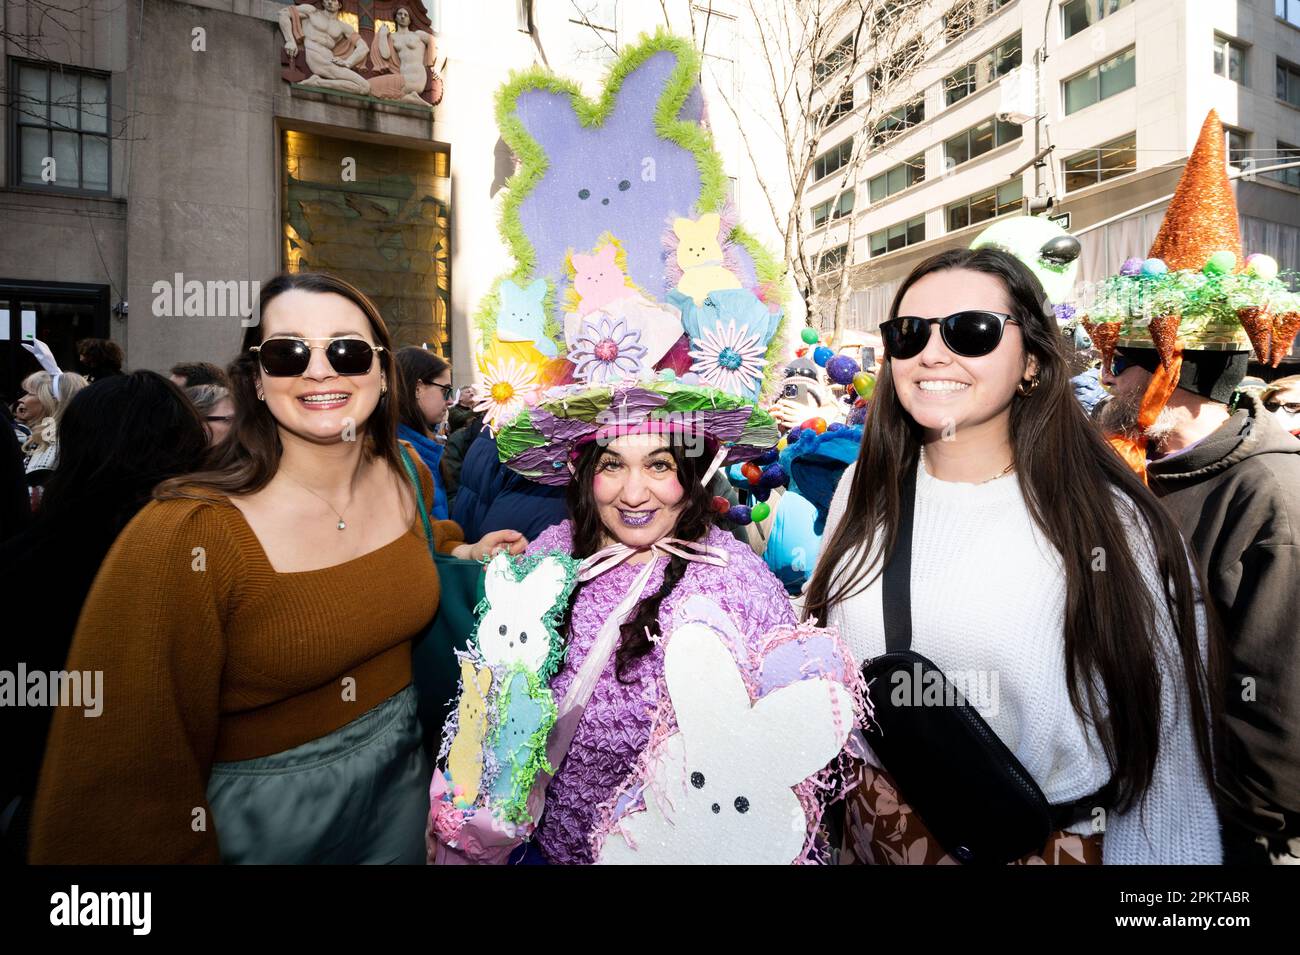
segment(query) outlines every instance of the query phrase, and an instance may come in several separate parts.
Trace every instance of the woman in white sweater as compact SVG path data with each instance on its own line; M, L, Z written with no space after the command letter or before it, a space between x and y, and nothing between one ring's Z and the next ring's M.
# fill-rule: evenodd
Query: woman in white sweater
M1073 400L1062 341L1038 281L1017 258L996 249L946 251L919 265L903 283L882 328L888 357L880 373L858 460L843 476L829 514L819 563L805 594L805 617L838 627L861 665L886 651L881 575L903 524L902 482L915 480L910 569L912 645L954 681L1055 807L1080 802L1080 811L1025 862L1219 863L1222 857L1212 782L1213 664L1199 587L1183 541L1145 486L1107 446ZM845 857L880 864L954 861L909 808L885 766L869 765L849 811Z

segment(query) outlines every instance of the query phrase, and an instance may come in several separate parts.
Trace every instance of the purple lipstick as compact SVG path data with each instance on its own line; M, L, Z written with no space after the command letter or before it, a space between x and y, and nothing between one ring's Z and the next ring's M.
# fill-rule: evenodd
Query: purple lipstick
M656 510L644 511L628 511L620 509L619 514L625 526L632 528L640 528L646 526L653 520Z

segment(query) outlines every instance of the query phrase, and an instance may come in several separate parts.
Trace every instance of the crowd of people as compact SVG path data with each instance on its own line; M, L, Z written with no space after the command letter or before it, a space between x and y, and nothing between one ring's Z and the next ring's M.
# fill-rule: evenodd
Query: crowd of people
M7 711L0 827L9 859L42 862L422 861L432 768L416 714L410 647L440 603L432 551L465 559L559 550L581 559L622 544L626 560L576 589L564 616L567 656L553 683L559 693L575 679L603 624L634 585L643 588L552 785L526 862L586 863L594 813L641 756L649 731L648 701L663 664L657 641L679 604L695 593L718 599L752 640L798 618L838 628L860 666L884 652L889 621L881 584L904 526L910 542L912 625L925 652L943 668L1000 673L1000 704L988 723L1053 805L1075 807L1032 862L1295 862L1300 854L1300 664L1292 615L1300 475L1300 375L1275 381L1257 396L1239 391L1246 367L1230 353L1193 354L1151 444L1148 482L1133 474L1102 436L1136 427L1135 401L1153 372L1151 357L1131 348L1100 376L1107 393L1090 416L1076 398L1069 353L1031 273L1010 254L985 250L942 253L912 271L881 325L884 353L855 458L842 473L805 579L791 587L762 557L772 526L727 526L714 506L715 490L746 498L745 482L708 474L709 459L651 429L565 445L566 480L540 484L507 467L467 385L457 389L448 362L426 348L393 348L381 315L362 293L326 274L283 274L262 289L261 317L226 370L208 362L126 372L112 343L82 343L97 360L83 375L51 369L29 375L6 432L9 479L0 556L8 583L32 585L9 599L9 669L103 672L110 699L99 718L48 705ZM903 804L887 767L864 762L840 823L840 861L943 861L945 852L919 819L899 827ZM849 417L853 409L813 366L792 358L788 370L813 384L770 405L782 434L813 416ZM726 566L655 548L670 539L726 555Z

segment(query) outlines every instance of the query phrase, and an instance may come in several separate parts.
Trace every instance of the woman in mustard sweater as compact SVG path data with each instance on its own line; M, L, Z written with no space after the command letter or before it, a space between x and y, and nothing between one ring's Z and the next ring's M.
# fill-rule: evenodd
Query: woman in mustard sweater
M438 606L438 582L402 456L409 455L418 470L426 503L433 500L431 475L395 438L396 410L387 390L396 379L388 332L373 303L349 284L328 275L299 273L278 276L261 289L260 325L249 329L230 373L237 420L204 472L166 482L118 539L103 565L80 618L67 669L103 672L100 716L63 706L54 718L34 811L31 861L41 863L270 862L422 862L429 768L420 740L411 675L411 639L425 628ZM476 559L502 547L521 553L527 541L507 530L466 545L453 521L437 521L432 534L438 551Z

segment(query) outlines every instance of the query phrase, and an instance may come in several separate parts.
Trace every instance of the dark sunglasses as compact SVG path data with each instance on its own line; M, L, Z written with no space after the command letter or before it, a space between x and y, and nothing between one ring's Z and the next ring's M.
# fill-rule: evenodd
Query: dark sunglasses
M938 325L944 345L954 354L964 357L980 357L991 353L1001 341L1005 324L1019 322L1007 314L978 310L966 310L940 318L928 318L901 316L881 323L881 333L890 358L909 359L921 353L929 342L932 325Z
M445 402L450 402L454 389L452 385L441 385L436 382L424 381L423 384L430 387L440 389Z
M384 350L382 346L373 346L360 338L308 339L281 337L265 340L260 346L253 346L249 350L257 354L264 373L272 377L289 377L302 375L308 369L313 349L322 348L330 364L337 374L345 376L365 375L371 370L374 354Z
M1271 399L1263 404L1268 411L1275 413L1282 409L1291 414L1295 414L1300 413L1300 402L1279 402L1273 399Z

